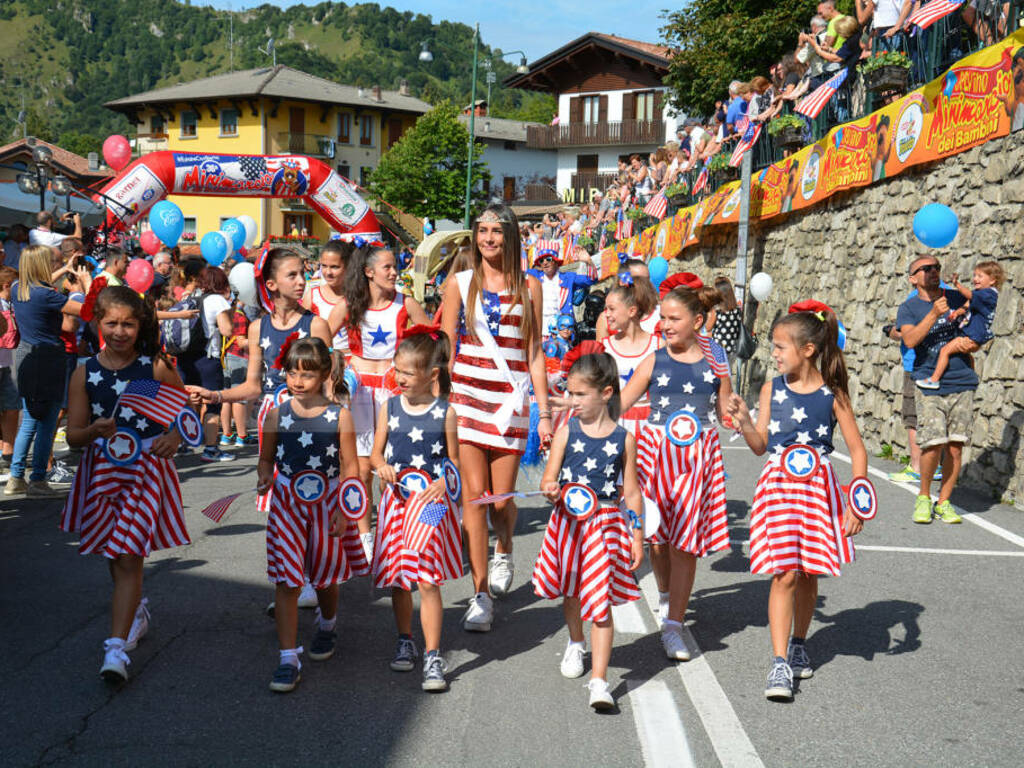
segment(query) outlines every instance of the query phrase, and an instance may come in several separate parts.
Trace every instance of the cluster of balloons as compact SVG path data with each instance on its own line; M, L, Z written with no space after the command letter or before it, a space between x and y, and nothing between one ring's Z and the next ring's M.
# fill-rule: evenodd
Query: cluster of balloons
M236 218L229 219L222 224L221 230L207 233L203 236L200 242L200 250L203 257L211 266L218 266L233 254L238 253L245 255L244 249L252 246L256 239L257 232L255 220L251 216L244 215Z

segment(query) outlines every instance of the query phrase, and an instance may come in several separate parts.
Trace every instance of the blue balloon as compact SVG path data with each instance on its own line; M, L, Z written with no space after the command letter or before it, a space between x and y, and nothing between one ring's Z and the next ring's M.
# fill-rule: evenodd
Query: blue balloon
M208 232L203 237L200 243L201 254L210 266L218 266L226 259L229 248L228 244L224 236L219 232Z
M178 242L184 230L184 217L180 208L173 202L166 200L161 200L151 208L149 216L150 227L154 233L163 244L169 247L174 247Z
M915 235L921 243L932 248L943 248L949 245L957 235L959 225L957 216L953 210L944 204L932 203L921 208L915 215L913 221L913 230Z
M845 349L847 337L845 326L837 318L838 332L837 345L841 351L844 351Z
M228 233L231 237L233 246L232 250L236 252L245 245L246 235L246 230L244 224L235 218L231 218L222 223L220 231Z
M430 235L434 230L433 226L429 220L424 222L423 229L424 235Z
M945 81L945 86L942 94L948 99L952 97L958 78L957 73L950 71L946 74Z
M648 265L650 279L655 289L657 289L662 281L668 276L668 261L660 255L651 259Z

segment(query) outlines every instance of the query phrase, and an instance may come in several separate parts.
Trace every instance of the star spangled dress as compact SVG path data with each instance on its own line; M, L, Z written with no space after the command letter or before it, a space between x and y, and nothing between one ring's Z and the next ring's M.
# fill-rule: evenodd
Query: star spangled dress
M147 451L152 440L164 431L163 427L123 407L114 415L115 404L129 382L138 379L153 379L153 366L151 357L140 356L128 366L116 371L106 369L95 356L86 360L86 390L90 405L90 423L102 418L116 417L118 423L134 428L143 440L143 452L134 464L119 466L112 463L102 453L103 439L98 440L84 449L80 465L62 511L60 527L66 531L79 533L81 554L100 553L111 559L124 554L148 556L152 550L190 544L185 524L178 476L172 460L155 456Z
M833 450L832 438L835 422L833 409L834 395L826 386L808 394L800 394L789 388L783 375L773 380L768 446L770 456L757 482L751 512L750 539L751 573L774 574L792 570L821 575L838 575L842 564L852 562L854 558L853 540L843 535L844 496L834 469L827 457ZM793 479L782 466L782 454L785 447L798 444L808 445L819 454L818 469L804 479Z
M594 490L598 497L598 509L587 519L581 521L564 512L560 501L553 509L533 572L532 581L536 595L547 598L575 597L580 599L582 619L603 622L610 617L610 607L639 599L640 592L629 566L631 561L631 538L625 515L618 506L617 479L622 471L627 431L619 424L606 438L591 438L584 433L578 419L574 417L569 420L569 432L559 481L580 483Z
M274 483L266 532L268 577L271 582L301 588L307 579L314 588L321 588L369 573L369 567L355 522L342 518L346 526L341 536L330 536L331 514L338 509L339 463L338 418L341 406L328 405L318 417L300 417L294 413L291 400L279 405ZM309 503L318 482L324 490L321 498Z
M663 347L657 351L649 388L651 412L638 441L638 470L642 493L657 504L661 514L661 524L656 534L647 540L656 543L669 543L678 550L700 556L729 548L724 473L718 432L714 422L714 400L720 388L720 381L705 358L693 363L675 361ZM666 437L665 430L670 417L680 409L691 411L701 423L701 432L695 441L684 447L678 446Z
M647 346L637 354L628 355L620 351L616 346L614 336L608 336L601 340L601 344L605 352L612 356L616 363L620 380L620 390L624 388L629 381L637 367L648 357L656 352L661 346L661 338L651 333ZM650 412L650 404L649 393L645 393L632 407L620 415L619 423L627 429L634 437L638 438L642 427L648 420Z
M406 547L403 533L407 503L400 495L394 485L387 485L380 500L374 552L373 573L375 587L397 587L408 590L419 581L437 585L463 576L461 525L457 509L449 505L426 551L417 552ZM431 481L444 478L442 462L448 457L445 426L449 402L439 397L423 413L411 414L404 407L400 395L387 400L388 438L385 450L385 460L400 470L410 466L429 473Z

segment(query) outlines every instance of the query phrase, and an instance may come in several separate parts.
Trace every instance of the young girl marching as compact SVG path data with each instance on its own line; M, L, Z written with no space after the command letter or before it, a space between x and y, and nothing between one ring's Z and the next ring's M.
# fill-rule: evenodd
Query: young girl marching
M555 506L532 574L536 594L551 599L563 596L563 610L571 638L561 661L561 674L570 679L583 675L584 638L583 620L591 621L592 668L589 705L601 711L615 706L606 680L613 639L612 607L641 598L633 573L642 562L642 500L637 480L637 451L634 437L616 421L619 409L619 376L614 359L604 353L584 355L570 368L566 392L573 411L568 423L556 431L540 487ZM570 488L563 502L562 482L587 486L597 498L584 520L575 516L579 506ZM616 482L621 474L627 510L624 514L617 504L621 492Z
M79 533L81 554L99 553L106 557L113 582L110 637L104 642L104 659L100 674L111 682L127 680L128 653L148 630L150 616L142 592L144 558L152 551L190 543L184 520L180 487L172 459L179 445L180 435L124 407L114 407L130 382L147 379L183 389L182 382L172 367L160 356L159 331L154 310L127 286L108 287L96 297L93 315L107 346L73 373L69 390L67 441L70 446L84 448L82 461L62 513L61 529ZM141 452L133 463L114 463L104 449L105 439L114 438L119 425L135 431Z
M447 459L455 466L458 456L456 411L448 403L450 384L448 369L450 345L438 327L417 326L411 329L399 345L395 357L396 381L401 394L389 398L379 416L371 462L384 487L379 507L373 570L376 588L392 587L392 605L399 634L395 655L390 664L392 671L412 671L418 653L412 637L412 587L417 584L420 595L420 618L424 641L422 689L429 692L446 691L445 666L439 651L443 611L440 584L462 576L462 537L456 499L448 499L445 491ZM415 533L416 521L408 516L415 515L434 529L423 539L424 528ZM406 499L416 478L425 488L417 496Z
M354 247L352 243L340 240L330 240L322 249L320 255L320 278L315 285L307 285L305 295L301 303L307 309L328 322L334 307L343 301L343 281L346 265ZM333 349L347 356L349 348L347 329L340 325L336 328L331 326Z
M652 540L652 567L663 569L659 581L668 585L668 605L663 618L661 641L668 659L688 661L691 655L682 637L682 626L694 582L697 558L728 548L724 471L715 419L722 420L731 389L726 358L717 345L699 334L708 310L719 299L715 290L703 288L698 292L682 287L670 291L662 301L659 317L666 345L640 364L623 393L623 407L630 408L646 391L651 399L650 415L638 441L638 465L642 493L656 505L662 521ZM656 550L659 546L668 547L668 558Z
M804 643L816 603L818 575L838 576L841 564L852 562L854 553L851 537L862 529L862 521L845 502L836 473L827 456L833 451L832 436L837 421L851 457L854 479L867 477L867 455L849 402L847 369L839 345L836 315L823 304L812 311L791 312L775 322L772 331L772 356L781 375L762 386L756 427L743 400L734 394L728 408L751 449L757 454L771 453L757 483L751 512L750 549L751 573L772 575L768 611L773 657L765 692L767 699L792 700L793 677L807 679L814 675Z
M627 259L620 264L619 273L620 282L625 275L629 275L633 281L638 310L638 324L643 332L657 335L657 330L660 319L660 311L658 293L650 281L649 269L646 263L639 259ZM617 332L612 319L607 313L602 313L596 321L595 334L597 340L602 341L610 335L614 336Z
M297 642L297 610L300 591L307 582L315 589L319 606L318 624L307 655L316 662L330 658L335 651L338 584L354 576L368 574L369 566L355 523L345 518L338 503L340 478L359 476L351 414L324 396L324 385L330 378L333 365L330 350L320 338L308 338L285 341L275 366L283 370L290 398L268 412L264 421L258 468L258 493L268 493L273 486L267 529L268 578L276 585L275 612L281 659L270 684L271 691L291 692L300 679L302 649Z

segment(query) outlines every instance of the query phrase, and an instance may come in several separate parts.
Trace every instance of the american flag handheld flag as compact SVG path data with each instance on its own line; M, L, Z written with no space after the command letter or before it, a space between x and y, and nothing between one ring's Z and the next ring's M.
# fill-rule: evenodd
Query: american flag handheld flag
M406 503L403 531L404 542L407 549L421 553L427 550L443 519L448 510L448 505L442 500L423 501L423 493L417 493Z
M201 514L205 516L214 522L219 523L230 506L242 493L236 493L217 500L213 502L201 511Z
M847 78L848 70L845 68L816 89L796 106L795 111L812 119L816 118Z
M709 176L709 170L710 158L707 158L704 163L698 176L694 183L693 192L694 196L698 194L704 189L707 184Z
M933 0L921 6L907 18L907 24L915 26L922 30L926 29L937 21L951 14L963 5L963 0Z
M643 211L648 215L658 219L660 221L667 214L668 201L664 192L660 192L647 203Z
M728 358L721 346L715 342L709 337L703 334L697 334L698 343L706 360L711 368L715 376L719 378L727 378L730 374L729 363Z
M171 385L161 383L151 379L138 379L130 382L120 396L114 412L119 414L121 409L127 407L139 414L165 427L174 422L178 415L188 404L188 395L185 390Z
M744 132L742 137L737 143L729 162L730 166L737 167L741 164L743 156L757 141L763 126L761 123L752 123L745 116L737 125L738 129L742 124Z

